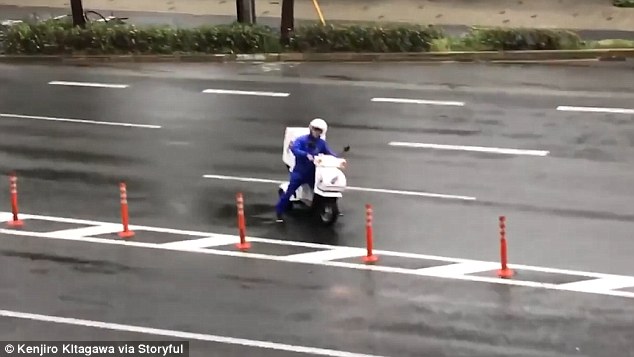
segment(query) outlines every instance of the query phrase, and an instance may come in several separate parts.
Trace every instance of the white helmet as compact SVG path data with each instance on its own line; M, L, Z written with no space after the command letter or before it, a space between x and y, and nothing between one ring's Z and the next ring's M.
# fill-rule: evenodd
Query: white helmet
M322 135L325 135L328 128L328 126L326 122L323 119L319 118L315 118L310 122L309 127L312 127L316 129L320 129L322 131Z

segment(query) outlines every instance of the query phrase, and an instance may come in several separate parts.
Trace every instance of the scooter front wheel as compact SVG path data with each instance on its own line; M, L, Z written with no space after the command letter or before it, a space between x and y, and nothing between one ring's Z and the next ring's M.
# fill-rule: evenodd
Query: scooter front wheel
M336 199L326 199L321 202L318 212L321 223L327 226L331 226L331 225L335 224L339 216L339 211Z

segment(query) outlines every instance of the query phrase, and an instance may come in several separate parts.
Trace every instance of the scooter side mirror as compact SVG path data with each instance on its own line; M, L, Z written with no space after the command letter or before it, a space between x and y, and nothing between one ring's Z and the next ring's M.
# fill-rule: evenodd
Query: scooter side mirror
M350 146L346 146L345 148L344 146L343 152L349 152L350 148Z

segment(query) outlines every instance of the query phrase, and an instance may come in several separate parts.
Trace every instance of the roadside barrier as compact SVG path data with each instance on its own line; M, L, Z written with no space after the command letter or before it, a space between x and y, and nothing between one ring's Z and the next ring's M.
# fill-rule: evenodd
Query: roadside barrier
M123 229L118 235L122 238L129 238L134 236L135 234L133 231L129 230L129 217L127 197L127 188L125 183L121 181L120 186L121 213Z
M363 260L366 264L378 262L378 256L373 254L373 230L372 226L373 220L373 209L370 204L366 204L366 239L367 255L363 257Z
M243 251L251 248L251 244L246 241L246 232L244 210L244 201L242 193L237 193L236 196L237 206L238 224L238 228L240 239L240 243L236 244L237 248Z
M506 224L506 216L499 216L500 236L500 242L501 264L501 268L498 272L498 276L502 278L510 278L515 274L512 270L508 268L507 263L508 258L507 253L507 249L506 230L505 232Z
M10 191L12 211L13 217L11 221L7 222L7 226L14 228L22 227L24 225L23 221L19 220L18 213L18 201L17 180L17 176L13 172L10 176Z

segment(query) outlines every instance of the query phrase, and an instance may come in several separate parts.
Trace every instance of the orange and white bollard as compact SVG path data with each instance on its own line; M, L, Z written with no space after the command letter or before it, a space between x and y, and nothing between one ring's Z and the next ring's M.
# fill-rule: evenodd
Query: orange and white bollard
M123 231L119 232L119 237L124 238L129 238L135 235L134 231L129 230L129 224L127 194L127 189L126 184L122 182L120 185L121 215L122 217Z
M19 219L18 214L18 204L17 181L17 176L14 174L10 174L10 188L11 202L13 218L11 221L7 222L7 225L12 228L17 228L22 227L24 223Z
M363 262L368 263L373 263L379 260L377 256L373 254L373 230L372 226L373 220L373 209L370 204L366 204L366 237L367 255L363 257Z
M498 272L498 276L502 278L510 278L515 274L512 270L508 268L507 263L508 259L507 252L507 242L506 238L505 229L506 225L505 224L506 220L505 216L499 216L500 234L500 242L501 264L501 268Z
M236 196L237 205L238 225L239 234L240 238L240 243L236 244L237 248L243 251L251 248L251 244L246 241L246 228L244 212L244 201L242 193L237 193Z

